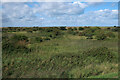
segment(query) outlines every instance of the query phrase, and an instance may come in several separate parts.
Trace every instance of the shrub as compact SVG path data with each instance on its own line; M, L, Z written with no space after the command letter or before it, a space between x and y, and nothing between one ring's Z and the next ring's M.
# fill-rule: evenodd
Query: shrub
M23 41L28 42L29 41L27 36L23 35L15 35L10 39L13 40L14 42Z
M77 29L75 26L74 29L73 29L70 27L69 29L68 27L67 33L74 35L75 35L79 32L73 30L75 29Z
M60 27L60 30L66 30L66 27Z
M84 28L80 27L79 26L79 30L84 30Z
M74 26L73 30L77 30L76 26L75 28Z
M11 53L14 52L12 53L24 52L28 52L31 50L27 48L28 41L30 41L27 39L29 38L23 35L14 35L8 40L4 40L3 38L3 44L2 42L3 48L2 46L3 52L4 53Z
M56 36L51 34L48 36L53 39L57 37Z
M96 35L96 39L99 40L103 40L107 39L107 37L104 33L100 33Z
M118 32L119 30L120 29L116 27L111 29L113 32Z
M27 31L28 33L32 33L33 31L33 29L31 28L25 28L27 29L22 28L22 31Z
M44 40L50 40L50 38L49 37L45 37Z
M113 32L109 32L105 35L110 38L115 38L115 34Z
M79 36L84 36L85 34L83 32L79 32Z
M27 31L28 33L32 33L34 31Z
M45 28L45 31L48 32L52 32L53 30L53 28L49 27L51 28Z
M73 29L71 27L67 29L69 31L73 31Z
M41 37L37 37L34 39L38 42L43 42L43 39Z
M3 42L2 45L2 49L3 53L7 53L6 52L10 53L15 50L15 46L14 45L16 44L10 43L8 40L7 42Z
M98 30L100 29L98 27L93 27L88 29L92 32L96 32L94 31Z
M106 29L110 30L112 28L109 27Z
M93 37L91 36L89 36L85 39L93 39Z
M69 29L68 33L74 35L78 34L78 32L76 31L70 31Z
M84 36L88 37L92 37L94 35L92 30L91 29L87 29L83 31Z
M62 34L61 33L59 30L54 30L53 33L53 35L57 36Z

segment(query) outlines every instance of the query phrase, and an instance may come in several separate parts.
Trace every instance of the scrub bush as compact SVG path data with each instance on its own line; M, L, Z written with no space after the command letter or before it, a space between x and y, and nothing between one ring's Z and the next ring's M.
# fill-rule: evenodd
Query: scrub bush
M100 33L96 35L96 39L99 40L103 40L107 39L107 38L106 34L102 33Z

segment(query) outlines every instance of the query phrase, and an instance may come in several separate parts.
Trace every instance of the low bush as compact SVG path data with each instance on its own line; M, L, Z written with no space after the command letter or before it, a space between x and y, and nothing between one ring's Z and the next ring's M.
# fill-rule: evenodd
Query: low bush
M33 33L33 31L26 31L29 33Z
M62 34L59 30L54 30L53 33L53 35L58 36Z
M88 29L84 30L82 33L81 31L82 36L86 36L87 38L88 39L92 39L92 37L94 34L92 30L91 29Z
M49 37L45 37L44 40L50 40L50 38Z
M84 28L80 27L79 26L79 30L84 30Z
M111 29L113 32L117 32L120 31L120 28L116 27Z
M10 40L15 41L13 42L23 41L28 42L29 41L27 36L23 35L13 35Z
M49 27L44 29L46 30L44 31L48 32L52 32L53 30L53 28Z
M2 49L4 54L5 53L12 53L13 52L14 53L25 52L25 53L30 51L29 47L28 49L27 46L27 45L29 41L27 36L19 35L14 35L9 39L7 40L3 39L2 47L3 45Z
M74 26L73 30L77 30L76 26L75 28Z
M93 39L93 37L91 36L89 36L85 39Z
M57 37L55 35L51 34L49 36L50 38L55 39Z
M60 30L66 30L66 27L60 27Z
M79 32L79 36L84 36L86 34L83 32Z
M73 31L73 29L71 27L67 29L69 31Z
M115 34L113 32L109 32L105 35L110 38L115 38Z
M99 40L103 40L107 39L107 38L106 34L102 33L100 33L96 35L96 39Z
M37 37L35 38L36 42L43 42L43 39L41 37Z

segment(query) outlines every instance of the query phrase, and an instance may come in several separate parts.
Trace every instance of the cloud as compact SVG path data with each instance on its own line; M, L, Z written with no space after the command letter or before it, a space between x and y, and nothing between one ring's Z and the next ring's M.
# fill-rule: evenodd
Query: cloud
M118 21L118 10L114 10L104 9L105 10L101 10L90 12L87 13L79 16L77 22L80 23L88 25L95 25L93 26L98 25L107 25L105 26L113 25L117 25L118 23L117 19Z
M75 26L111 26L118 25L118 18L117 20L118 16L118 10L113 10L105 9L103 10L99 10L85 13L85 14L70 16L66 15L61 17L57 17L56 22L55 20L53 24L54 26L55 24L54 23L57 23L59 27L59 25Z
M87 2L103 2L105 0L84 0Z
M78 5L82 8L86 8L88 5L85 3L81 3L80 1L76 1L72 3L75 5Z
M43 20L43 16L48 17L58 16L59 14L59 16L62 15L79 15L84 13L84 9L83 8L79 6L74 4L74 5L71 3L53 3L55 2L49 3L42 3L32 4L33 6L34 7L30 7L30 5L31 3L14 3L10 2L12 3L4 3L3 6L3 14L7 16L7 20L9 17L10 20L14 19L15 21L20 20L24 20L28 21L37 20L35 19ZM3 16L3 21L4 23L6 20L4 20L5 16Z
M36 25L43 26L51 26L58 25L56 26L65 25L74 25L72 26L81 25L116 25L117 23L118 14L118 10L111 10L107 9L95 11L84 13L85 8L89 7L91 5L97 5L94 3L95 4L87 3L83 3L76 1L78 2L71 2L67 3L63 2L50 2L44 3L46 2L36 3L16 3L3 3L3 7L2 14L3 12L2 18L3 26L32 26Z
M23 24L23 22L25 26L26 24L24 23L28 23L31 22L32 24L32 25L40 23L42 23L44 20L53 19L53 17L55 18L56 16L71 15L79 15L84 13L84 9L81 7L77 5L73 5L72 3L64 3L60 2L62 3L58 2L60 3L54 2L46 3L42 2L44 3L32 3L32 7L31 8L31 3L16 3L11 2L7 3L3 3L2 15L3 13L4 15L2 16L2 20L3 26L4 26L8 24L9 27L10 23L12 23L12 25Z
M100 10L93 12L96 14L97 14L102 17L106 17L110 19L118 19L118 10L114 10L104 9L105 10Z
M2 2L72 2L76 1L83 2L119 2L119 0L2 0Z
M42 3L38 4L41 6L34 7L34 11L40 13L44 13L44 15L52 15L50 16L55 15L76 15L77 14L78 15L84 13L84 8L76 4L71 3L67 3L63 2L64 3L60 2L59 3L57 2L51 2L49 3L44 3L40 4Z

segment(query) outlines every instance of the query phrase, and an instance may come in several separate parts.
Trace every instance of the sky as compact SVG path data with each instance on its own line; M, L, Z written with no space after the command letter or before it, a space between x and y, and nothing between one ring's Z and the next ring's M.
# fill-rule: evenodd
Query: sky
M3 2L73 2L77 1L84 2L119 2L120 0L0 0Z
M111 0L111 2L102 2L101 0L97 0L101 2L84 2L73 0L70 1L72 2L6 2L2 3L2 8L0 5L0 9L2 9L2 17L0 18L2 21L2 27L29 27L38 26L42 27L57 26L117 26L118 24L118 0L113 0L117 2L114 2Z

